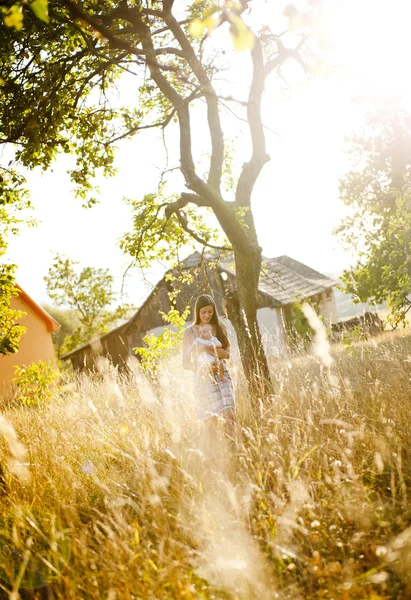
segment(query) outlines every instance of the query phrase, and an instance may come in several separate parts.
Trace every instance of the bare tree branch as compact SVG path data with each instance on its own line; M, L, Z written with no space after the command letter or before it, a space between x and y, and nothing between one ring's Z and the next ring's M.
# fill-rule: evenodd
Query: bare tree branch
M80 87L78 92L74 98L73 107L76 108L79 101L83 94L85 88L89 82L91 82L94 77L99 74L103 71L108 67L112 65L118 65L118 62L125 58L128 53L124 52L117 57L110 59L105 62L101 63L98 68L94 70L91 74L86 77Z
M134 258L137 259L139 257L144 239L145 234L147 233L157 220L162 208L164 208L167 204L163 203L158 205L154 217L149 221L146 224L141 231L138 240L138 244L135 252L134 253ZM162 230L164 232L164 226Z
M147 63L152 77L154 81L163 94L170 100L178 113L180 125L180 144L182 167L186 179L190 180L196 178L194 163L191 151L191 133L188 107L184 99L175 89L160 71L160 66L158 63L149 28L137 14L132 21L140 35L141 42L147 59Z
M153 9L146 8L142 8L141 11L144 14L158 18L162 18L163 17L163 13L164 12Z
M155 54L158 55L164 55L171 54L184 58L186 57L184 52L181 49L172 47L166 47L162 48L159 48L155 50ZM138 50L138 54L142 56L146 55L145 51L141 49L142 50Z
M308 73L308 67L303 60L299 52L301 48L305 42L307 38L306 36L303 36L295 48L286 48L283 43L279 36L274 36L278 51L277 55L266 62L265 69L265 75L268 75L282 64L288 59L291 58L297 61L303 68Z
M84 21L90 25L111 43L112 47L125 50L131 54L138 55L138 49L132 44L125 40L119 39L111 30L104 26L102 24L101 20L93 15L86 12L80 7L78 3L73 0L63 0L63 3L70 12L74 18Z
M209 113L210 117L213 150L211 174L211 180L215 180L214 186L200 178L196 172L192 151L192 140L189 105L187 99L183 98L162 72L162 70L176 71L174 67L167 67L158 62L150 27L144 20L144 16L136 10L127 10L121 16L134 26L134 32L138 37L145 55L145 60L152 78L159 89L175 108L178 117L180 132L180 148L181 170L186 182L187 187L195 193L186 195L200 200L194 203L202 202L198 205L211 207L224 231L233 244L243 249L251 246L246 230L237 226L232 205L222 199L219 189L224 151L224 141L218 114L218 99L205 71L195 54L179 23L171 14L172 0L163 0L163 10L169 31L173 27L173 34L187 56L186 60L191 62L190 66L201 85L210 95L211 100ZM102 25L100 19L84 11L75 0L63 0L64 4L68 8L75 19L81 19L88 23L105 37L113 48L119 48L139 57L141 49L123 39L116 36L113 32Z
M208 180L209 185L220 194L221 181L224 156L224 137L221 125L218 107L218 99L207 73L199 59L198 59L190 42L178 22L172 14L168 2L163 3L164 17L166 23L181 47L184 55L192 70L205 92L207 105L207 115L212 147Z
M105 145L107 146L112 144L120 140L132 135L138 131L141 130L156 128L161 128L164 130L171 121L176 113L176 109L172 109L166 118L161 121L154 123L146 125L138 125L128 130L122 134L108 141Z
M188 233L191 237L205 247L207 247L218 250L227 251L232 251L232 248L229 246L220 246L212 244L200 236L189 227L187 218L184 215L180 210L174 212L175 213L182 229Z
M255 36L254 41L254 45L251 53L253 65L253 75L247 105L247 117L251 135L253 152L250 160L244 165L238 181L236 192L236 204L239 206L250 207L251 199L251 194L257 179L265 163L269 161L269 157L266 152L264 131L261 116L261 103L265 80L265 75L263 54L260 40Z
M110 42L111 47L123 50L133 55L138 57L143 55L142 51L130 42L119 37L111 30L104 26L99 18L87 12L85 12L75 0L62 0L67 9L69 10L73 17L84 21L88 24ZM172 72L178 72L177 68L167 65L160 64L155 58L155 52L154 54L154 63L156 68ZM127 15L130 21L132 14L131 12ZM148 64L147 56L145 62Z
M168 219L172 213L176 212L185 207L190 203L200 207L210 206L203 200L203 198L197 195L184 192L181 195L179 199L175 201L168 204L165 209L165 215Z
M176 109L172 109L165 119L152 124L144 125L137 125L128 130L122 134L108 141L105 145L107 146L112 144L120 140L132 135L138 131L141 130L156 128L160 128L164 130L169 124L177 112ZM200 88L196 88L187 98L187 102L193 100L198 94Z
M240 121L248 124L248 120L246 118L242 117L238 114L226 104L225 105L225 100L230 101L236 102L245 106L248 104L245 102L238 101L233 98L226 98L219 96L219 103L224 109L226 111L236 118L236 119ZM272 133L279 137L280 137L279 133L275 131L263 123L263 127L265 131Z
M158 29L152 32L152 36L153 36L169 31L169 27L167 26ZM179 25L185 25L189 23L190 23L191 20L189 19L184 19L186 20L178 21Z
M165 216L168 218L174 213L182 209L191 203L201 207L211 207L220 223L223 230L232 243L245 248L250 245L250 241L242 228L238 228L236 221L233 217L232 209L233 211L232 203L224 202L224 205L211 206L201 195L183 192L179 199L168 204L165 209Z
M264 129L261 116L261 104L265 81L266 77L289 58L295 58L305 69L306 67L299 54L299 50L306 38L301 40L297 47L293 49L287 49L280 39L276 38L278 54L272 58L264 66L264 59L260 39L255 36L255 42L251 53L253 64L253 76L247 106L247 118L250 129L253 150L251 158L244 166L238 181L236 192L236 202L238 206L250 207L251 194L257 179L265 163L271 160L266 152Z

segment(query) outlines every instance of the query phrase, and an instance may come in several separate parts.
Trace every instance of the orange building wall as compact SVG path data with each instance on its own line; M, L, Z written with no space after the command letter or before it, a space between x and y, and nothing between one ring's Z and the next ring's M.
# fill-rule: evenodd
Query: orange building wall
M31 364L32 362L45 361L55 361L55 356L52 341L51 334L47 329L47 323L26 303L20 298L13 298L11 302L11 308L24 311L28 314L18 323L25 326L27 330L22 339L20 345L19 350L16 354L0 355L0 396L4 399L10 398L13 393L14 384L12 384L12 380L15 376L14 365L22 366Z

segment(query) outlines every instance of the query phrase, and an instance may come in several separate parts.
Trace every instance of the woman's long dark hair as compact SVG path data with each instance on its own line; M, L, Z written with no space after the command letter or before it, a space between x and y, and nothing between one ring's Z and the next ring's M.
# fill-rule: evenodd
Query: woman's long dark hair
M201 309L207 306L213 306L213 315L211 320L211 324L215 326L217 339L221 342L223 348L228 348L230 344L226 327L221 321L218 315L215 302L211 295L205 294L201 294L197 299L195 305L195 319L194 324L199 325L201 321L200 318L200 309Z

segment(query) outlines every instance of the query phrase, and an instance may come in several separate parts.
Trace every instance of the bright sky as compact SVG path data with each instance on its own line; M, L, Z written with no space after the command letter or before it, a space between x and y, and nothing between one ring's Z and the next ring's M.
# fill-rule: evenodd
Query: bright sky
M278 80L274 78L267 83L263 118L267 126L267 145L271 160L265 167L254 192L253 207L259 238L265 256L289 255L322 272L337 274L353 260L340 249L331 232L344 214L344 208L338 198L338 179L347 167L345 138L360 124L363 112L374 98L393 100L410 97L411 85L409 73L411 4L406 0L329 0L330 16L327 25L333 41L332 57L337 66L330 75L308 80L289 69L291 89L279 91ZM81 201L74 198L66 171L71 166L65 157L55 164L53 172L30 171L27 177L39 226L22 232L18 238L11 239L7 259L19 265L17 280L39 302L48 301L44 280L54 253L64 254L86 266L109 268L116 280L116 288L120 293L124 271L131 260L118 249L118 240L131 226L129 209L122 200L123 196L137 198L156 189L159 174L164 167L165 154L160 136L154 132L146 132L121 145L117 154L118 175L112 179L98 181L101 188L100 203L91 209L81 208ZM127 277L124 288L124 300L138 306L151 290L136 269ZM170 166L178 164L175 132L168 133ZM162 276L165 267L157 264L146 277L153 284ZM246 160L247 141L240 138L236 144L237 159ZM277 2L268 2L263 5L269 18L277 18ZM241 122L230 120L230 137L241 131ZM234 64L231 81L243 78L243 72ZM200 128L196 132L197 144L201 143L202 133ZM136 93L134 82L128 93Z

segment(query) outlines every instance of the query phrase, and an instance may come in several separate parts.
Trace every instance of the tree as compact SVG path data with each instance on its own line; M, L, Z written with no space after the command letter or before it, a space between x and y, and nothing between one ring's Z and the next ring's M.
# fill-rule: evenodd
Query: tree
M387 301L390 309L389 319L395 328L401 322L405 323L405 317L411 305L408 297L411 292L411 192L410 184L411 164L411 115L398 109L379 110L368 113L363 133L351 139L351 150L352 166L340 183L341 198L351 210L349 217L344 220L338 231L347 246L356 250L358 257L357 263L343 273L344 291L351 294L357 302L371 301L377 303Z
M261 108L265 79L289 59L295 59L305 68L301 55L306 37L302 27L313 22L291 5L286 12L293 30L292 35L274 34L266 24L255 33L245 23L250 1L212 3L207 0L198 0L177 11L172 0L150 2L141 0L101 1L54 0L49 6L50 24L46 25L25 7L24 27L17 32L15 27L4 28L0 42L5 60L0 73L6 98L1 105L2 141L18 143L17 157L26 166L47 168L59 152L75 153L78 166L70 173L79 195L89 203L94 201L92 179L99 168L107 175L113 174L114 144L135 134L142 129L165 128L176 121L180 136L179 149L181 171L184 181L182 192L171 198L157 192L134 203L134 230L123 240L123 247L140 265L160 256L177 261L178 250L192 240L208 248L228 248L233 251L236 270L237 298L230 304L237 313L231 317L237 326L242 361L252 395L265 395L271 391L271 380L257 322L258 286L261 264L261 253L252 213L252 192L264 165L268 162ZM227 155L221 115L222 103L233 99L220 97L216 81L224 56L221 48L213 46L211 32L228 24L236 49L244 52L244 72L251 68L244 116L249 128L249 158L242 167L231 199L221 188ZM193 120L198 114L198 104L205 107L211 149L206 176L200 174L201 165L195 156L193 140ZM141 79L138 102L132 107L128 100L112 102L116 86L121 100L122 80L134 74ZM209 214L216 219L219 233L208 226ZM13 1L9 5L22 7L23 3Z
M65 353L65 347L64 345L66 340L75 334L76 330L78 330L80 326L79 312L74 309L57 308L49 305L43 305L43 307L60 325L60 329L51 333L52 337L54 348L58 358Z
M65 306L77 312L78 324L72 333L66 336L60 350L61 354L67 352L105 333L120 319L124 318L128 308L121 307L111 308L115 300L115 294L112 289L113 278L109 273L108 269L98 269L90 267L85 268L78 274L75 267L78 263L57 254L45 279L49 296L55 301L58 306Z
M17 352L21 338L26 331L25 327L18 324L19 320L27 313L23 311L12 309L10 305L12 299L18 296L19 292L14 283L14 265L0 265L0 354L4 355Z
M9 234L17 234L21 224L28 221L19 216L23 210L30 208L30 204L24 178L15 171L10 165L6 168L0 166L0 257L5 254L7 247L7 238ZM4 355L17 352L22 336L26 330L19 322L26 312L11 308L11 300L19 296L19 291L15 284L15 265L7 264L0 264L0 354Z

